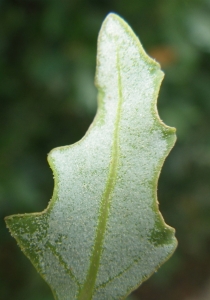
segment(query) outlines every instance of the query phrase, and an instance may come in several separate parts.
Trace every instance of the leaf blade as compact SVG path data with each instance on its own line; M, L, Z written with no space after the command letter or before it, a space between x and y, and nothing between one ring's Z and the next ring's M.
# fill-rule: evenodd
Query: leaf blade
M50 154L48 159L55 176L55 188L52 199L47 209L42 213L8 217L7 225L25 253L32 261L37 269L52 288L55 298L61 300L77 298L78 300L87 299L122 299L151 274L174 251L176 244L173 230L165 224L158 210L156 192L159 173L164 160L175 142L174 130L166 126L160 121L156 108L156 100L163 75L157 63L147 56L138 40L128 25L116 15L110 14L105 20L99 36L96 83L99 90L99 108L93 124L83 139L74 145L55 149Z

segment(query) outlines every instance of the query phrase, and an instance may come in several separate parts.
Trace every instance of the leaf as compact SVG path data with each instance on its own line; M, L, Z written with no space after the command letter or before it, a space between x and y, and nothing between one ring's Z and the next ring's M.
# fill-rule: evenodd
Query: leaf
M23 251L52 289L55 299L64 300L71 299L86 300L123 299L146 279L173 253L177 245L173 229L166 225L158 209L156 190L159 173L165 158L175 142L175 129L165 126L159 118L156 107L156 100L163 75L158 63L146 55L138 39L127 24L115 14L109 14L104 22L99 35L96 80L99 93L98 98L98 111L94 121L83 139L71 146L61 147L52 150L48 157L55 179L54 193L47 209L40 213L16 215L5 218L7 225Z

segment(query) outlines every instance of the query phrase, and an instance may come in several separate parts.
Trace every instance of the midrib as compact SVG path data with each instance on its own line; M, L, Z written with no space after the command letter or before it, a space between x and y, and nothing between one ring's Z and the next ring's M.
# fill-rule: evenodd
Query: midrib
M110 198L115 185L117 174L117 170L119 154L119 131L120 119L122 107L122 90L120 68L119 55L117 50L117 60L118 82L118 97L119 97L116 117L115 126L113 137L112 153L108 176L104 192L102 196L101 204L98 222L98 226L96 231L96 235L93 249L90 260L90 264L86 279L77 299L80 300L91 300L93 295L94 289L100 263L101 256L104 236L109 212L110 204Z

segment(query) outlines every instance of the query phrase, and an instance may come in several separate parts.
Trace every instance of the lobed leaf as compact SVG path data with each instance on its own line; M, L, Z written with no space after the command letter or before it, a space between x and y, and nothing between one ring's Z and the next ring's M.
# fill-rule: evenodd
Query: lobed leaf
M167 127L159 118L156 107L156 100L163 75L158 63L146 55L138 39L127 24L115 14L109 14L103 24L99 35L97 60L96 83L98 90L98 111L93 123L82 140L70 146L56 148L50 152L48 159L55 178L55 186L52 198L46 210L40 213L16 215L6 218L6 223L22 250L52 289L55 299L62 300L72 299L85 300L123 299L153 273L173 252L177 245L173 229L166 225L158 209L157 196L157 183L161 167L165 159L175 142L175 129Z

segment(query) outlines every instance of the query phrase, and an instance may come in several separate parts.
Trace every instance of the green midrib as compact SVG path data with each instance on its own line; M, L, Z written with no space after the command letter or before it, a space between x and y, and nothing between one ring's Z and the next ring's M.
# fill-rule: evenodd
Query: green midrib
M115 185L117 174L117 170L119 154L119 128L123 97L122 99L122 89L120 69L119 55L117 51L117 60L118 82L118 94L119 98L116 119L114 133L112 149L112 158L110 163L108 176L104 192L102 196L101 204L95 241L92 254L91 253L90 264L86 279L77 299L80 300L91 300L93 295L96 280L100 263L100 260L102 252L103 241L109 212L110 204L110 199L113 189Z

